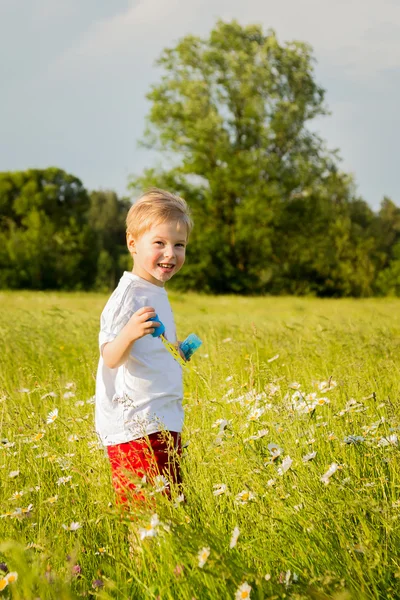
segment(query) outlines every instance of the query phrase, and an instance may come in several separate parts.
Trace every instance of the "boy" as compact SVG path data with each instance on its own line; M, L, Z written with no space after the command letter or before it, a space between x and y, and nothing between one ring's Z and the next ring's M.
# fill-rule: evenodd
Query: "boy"
M184 417L182 403L182 369L166 349L159 338L150 335L160 322L148 320L157 316L165 326L165 336L172 344L177 344L174 320L164 285L184 264L186 247L192 224L188 206L182 198L160 189L155 188L142 195L130 209L127 216L127 245L133 260L133 269L124 273L102 312L99 338L100 356L96 381L96 404L95 415L96 429L107 450L111 465L112 477L119 504L126 504L128 500L144 500L143 494L135 490L135 480L145 477L168 493L169 482L180 483L179 458L181 451L180 435Z

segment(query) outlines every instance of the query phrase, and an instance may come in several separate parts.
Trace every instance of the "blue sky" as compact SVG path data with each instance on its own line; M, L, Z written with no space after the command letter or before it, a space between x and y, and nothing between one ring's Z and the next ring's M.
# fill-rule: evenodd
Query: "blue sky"
M148 106L145 96L152 82L157 82L159 75L153 64L164 47L173 45L181 37L190 33L206 36L218 17L228 21L235 18L242 24L261 23L265 29L274 28L281 42L296 39L311 43L317 60L316 79L327 91L326 100L333 115L317 120L313 125L332 148L339 148L342 159L342 169L354 175L359 193L377 210L383 195L388 195L400 206L400 183L397 172L400 125L399 107L400 89L400 0L248 0L34 0L0 0L0 170L16 170L54 165L78 176L89 189L113 189L125 195L128 177L153 164L155 157L136 145L143 133Z

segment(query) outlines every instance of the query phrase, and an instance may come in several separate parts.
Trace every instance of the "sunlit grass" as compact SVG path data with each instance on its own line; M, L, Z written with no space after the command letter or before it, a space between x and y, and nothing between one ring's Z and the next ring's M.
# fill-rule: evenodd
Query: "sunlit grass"
M1 534L0 561L19 577L14 581L0 583L0 596L27 599L92 597L161 599L296 598L398 598L400 593L399 536L400 493L399 474L400 302L393 300L335 301L308 299L219 297L170 294L180 338L194 331L204 342L185 374L186 423L183 438L186 447L182 464L186 502L180 502L174 489L171 503L157 493L157 506L139 516L137 526L151 533L140 541L128 516L116 511L107 459L93 432L93 397L98 354L97 343L99 316L107 297L93 294L0 293L0 478L0 528Z

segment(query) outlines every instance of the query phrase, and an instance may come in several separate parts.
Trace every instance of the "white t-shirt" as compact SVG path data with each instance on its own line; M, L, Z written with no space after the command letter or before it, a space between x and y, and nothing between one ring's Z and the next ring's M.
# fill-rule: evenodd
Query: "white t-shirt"
M184 414L182 404L183 392L181 367L166 349L159 338L153 337L149 334L136 341L133 345L126 363L112 370L106 366L101 355L102 346L115 338L134 313L143 306L153 307L165 327L165 337L172 343L176 343L176 330L166 290L149 282L130 272L125 271L102 312L99 338L100 354L96 382L95 426L102 442L106 446L127 442L165 429L178 432L182 430Z

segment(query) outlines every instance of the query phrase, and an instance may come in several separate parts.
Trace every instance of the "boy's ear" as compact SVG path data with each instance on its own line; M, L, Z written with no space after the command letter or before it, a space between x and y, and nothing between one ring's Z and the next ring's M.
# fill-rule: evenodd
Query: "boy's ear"
M134 238L130 232L127 232L126 236L127 246L130 253L132 254L136 253L135 245L135 241Z

